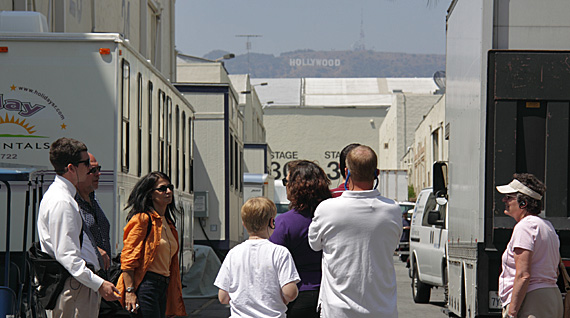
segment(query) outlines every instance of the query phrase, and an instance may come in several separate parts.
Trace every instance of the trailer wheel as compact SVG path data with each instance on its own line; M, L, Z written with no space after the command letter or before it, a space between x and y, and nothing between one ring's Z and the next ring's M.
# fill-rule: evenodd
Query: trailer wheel
M414 261L413 271L413 275L411 287L412 287L412 293L413 299L415 303L428 303L430 298L431 290L431 286L420 281L418 274L417 267Z

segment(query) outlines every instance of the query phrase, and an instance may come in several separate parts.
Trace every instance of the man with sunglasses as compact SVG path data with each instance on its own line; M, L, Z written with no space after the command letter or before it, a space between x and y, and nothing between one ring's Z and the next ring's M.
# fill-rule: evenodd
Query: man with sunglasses
M38 233L41 249L55 259L70 273L71 277L67 279L52 311L52 317L98 317L99 305L101 296L108 300L119 300L118 291L114 285L95 274L101 267L94 245L88 235L84 235L82 228L83 223L75 197L77 182L84 182L90 170L90 161L85 144L73 139L64 137L55 141L50 148L50 161L56 173L55 179L44 195L40 204L38 220Z
M99 185L99 180L101 173L101 167L92 153L88 153L90 160L90 169L84 181L78 182L76 186L77 190L75 197L84 221L84 229L89 231L90 238L94 239L97 249L103 262L103 268L105 275L111 264L111 254L110 237L109 233L110 229L110 224L95 195L95 190L97 190Z

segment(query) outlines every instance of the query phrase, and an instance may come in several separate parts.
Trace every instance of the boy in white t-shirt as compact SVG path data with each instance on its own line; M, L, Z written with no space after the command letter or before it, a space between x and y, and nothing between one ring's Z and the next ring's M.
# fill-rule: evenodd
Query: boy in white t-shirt
M290 252L284 247L273 243L268 240L275 227L276 206L272 201L264 197L256 197L248 200L241 209L242 222L249 235L249 239L231 249L225 259L215 280L214 285L219 288L218 298L222 304L230 304L231 317L286 317L287 304L296 298L298 294L297 283L300 279Z

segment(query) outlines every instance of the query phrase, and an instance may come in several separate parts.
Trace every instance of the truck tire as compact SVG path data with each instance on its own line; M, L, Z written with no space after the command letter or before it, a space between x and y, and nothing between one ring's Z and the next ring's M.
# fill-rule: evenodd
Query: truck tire
M413 272L412 283L411 285L412 289L412 293L413 299L415 303L428 303L430 298L431 290L431 286L420 281L416 265L414 263Z

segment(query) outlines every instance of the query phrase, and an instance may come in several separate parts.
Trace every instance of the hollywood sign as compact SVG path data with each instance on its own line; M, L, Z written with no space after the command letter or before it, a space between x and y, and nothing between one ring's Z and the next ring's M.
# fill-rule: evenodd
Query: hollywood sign
M339 59L311 59L313 58L305 59L298 58L296 59L290 59L289 63L291 67L292 66L311 66L332 67L337 67L341 65L341 60Z

